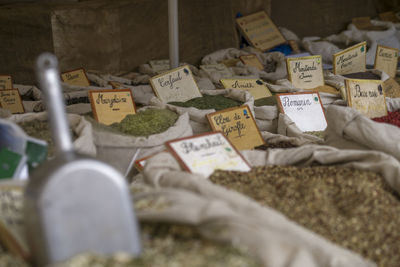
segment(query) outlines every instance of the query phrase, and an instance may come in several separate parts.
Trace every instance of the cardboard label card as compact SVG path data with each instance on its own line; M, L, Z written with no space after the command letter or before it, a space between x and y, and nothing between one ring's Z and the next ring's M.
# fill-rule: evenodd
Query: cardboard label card
M264 66L257 56L255 54L251 54L249 55L243 55L239 57L243 64L256 67L257 69L262 70L264 69Z
M244 106L230 108L219 111L213 113L207 114L207 118L211 126L214 131L221 131L235 147L239 150L253 149L255 147L264 144L264 141L252 115L248 106L244 104Z
M0 75L0 90L11 89L13 89L12 76L10 75Z
M236 21L240 31L244 36L249 43L254 47L262 51L265 51L274 47L281 44L287 42L278 29L264 11L261 11L247 16L241 17L236 19Z
M21 97L19 93L18 89L11 89L9 90L0 90L0 107L12 111L10 112L14 114L17 113L25 113L24 108L23 106Z
M266 97L272 96L272 95L267 86L266 86L264 82L258 79L221 79L221 82L224 87L225 88L229 88L241 90L247 90L253 96L255 100Z
M167 59L163 59L165 60L150 60L149 63L151 67L156 73L161 74L169 70L170 70L170 61Z
M388 11L390 12L386 12L380 13L378 14L379 18L383 21L389 21L395 23L396 23L400 22L400 21L396 16L396 14L392 11Z
M399 50L395 48L386 47L378 44L376 52L374 68L383 71L393 78L396 76L398 60L399 52Z
M385 97L381 81L371 80L345 79L345 85L347 93L347 100L348 106L352 107L356 109L361 113L366 116L370 118L381 117L387 115L387 110Z
M89 95L94 118L100 123L107 125L114 123L119 122L123 119L129 114L136 114L136 109L132 94L129 89L116 89L112 90L90 90Z
M83 68L79 68L81 69L78 69L66 72L61 73L61 77L62 81L70 85L83 86L90 86L90 83L87 77L85 70Z
M388 78L383 84L383 89L386 97L396 98L400 98L400 85L392 78Z
M231 71L223 64L210 64L208 65L201 65L200 68L204 71L210 76L214 74L212 73L219 73L223 78L232 77L233 75Z
M305 89L310 89L315 88L319 86L324 86L324 81L322 63L322 59L320 55L315 55L317 56L313 56L294 58L288 58L286 59L288 75L289 79L294 86L298 88Z
M225 65L225 66L229 68L230 67L235 67L240 60L236 58L231 58L233 59L227 59L220 62Z
M110 81L107 83L111 85L113 89L121 88L125 86L121 83L116 81Z
M5 248L15 255L18 255L26 259L29 255L29 251L26 239L24 221L23 215L24 215L23 209L24 191L24 187L15 185L16 186L0 183L0 239Z
M180 161L184 168L190 172L201 174L207 178L217 169L224 170L242 171L245 172L250 171L250 167L242 157L241 155L224 136L221 132L216 132L214 133L207 133L170 141L166 143L167 146L173 155Z
M366 42L362 42L337 53L333 55L333 73L341 75L342 74L348 74L358 72L365 72L366 66L366 51L367 49Z
M360 30L377 31L381 31L386 29L386 27L382 26L377 26L372 24L371 21L370 17L357 17L352 19L352 24L353 24Z
M151 78L150 82L154 91L158 98L160 98L164 102L179 101L183 102L189 100L193 98L202 96L188 66L186 65L172 70L163 74L158 75Z
M300 93L292 93L278 94L277 98L279 106L281 112L287 115L296 125L300 130L304 132L309 131L323 131L327 127L327 123L321 101L320 97L318 92L302 92Z

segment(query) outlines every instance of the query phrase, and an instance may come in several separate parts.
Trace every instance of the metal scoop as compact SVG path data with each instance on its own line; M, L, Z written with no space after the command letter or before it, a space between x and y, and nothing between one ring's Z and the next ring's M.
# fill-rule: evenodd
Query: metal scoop
M44 94L53 137L56 148L56 155L54 159L38 167L32 175L27 186L25 198L25 217L28 241L34 262L38 267L68 259L79 253L90 252L109 255L118 252L124 252L136 255L140 254L141 247L137 221L132 206L132 202L126 182L121 174L107 164L74 153L63 100L61 92L57 60L55 56L49 53L43 53L37 60L36 67L37 77Z

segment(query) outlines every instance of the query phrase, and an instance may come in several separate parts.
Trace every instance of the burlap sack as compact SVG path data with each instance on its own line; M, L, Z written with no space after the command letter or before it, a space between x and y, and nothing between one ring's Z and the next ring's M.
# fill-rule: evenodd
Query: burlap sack
M193 130L193 134L198 134L208 132L212 130L207 119L205 115L212 113L216 111L215 109L210 109L202 110L192 107L180 107L168 104L162 101L158 98L155 97L151 99L150 104L151 105L157 106L162 108L166 107L179 113L188 113L190 118L190 124ZM254 99L249 92L244 90L226 89L220 89L216 90L204 90L200 92L204 95L222 95L229 98L240 101L244 103L244 105L248 105L250 110L254 117Z
M309 267L316 266L339 267L376 266L352 252L336 245L308 230L289 220L280 213L268 207L264 207L245 196L217 185L213 184L200 175L183 172L177 161L168 153L161 153L147 161L143 174L145 182L153 187L152 190L134 195L135 202L145 201L158 204L153 209L137 210L137 216L142 221L160 221L184 223L196 226L203 235L213 240L229 242L247 248L249 252L254 254L266 267ZM265 158L265 152L258 155Z
M97 148L98 154L97 152L98 158L113 166L122 173L126 173L128 167L137 148L141 149L137 159L148 156L165 149L164 143L170 140L183 137L190 136L194 133L189 123L189 114L178 111L179 117L173 126L164 132L148 136L137 137L120 133L115 131L111 131L107 126L100 125L92 119L88 120L93 123L94 130L93 134L94 138L94 142ZM145 108L158 108L149 106Z
M74 150L79 153L86 155L92 156L96 156L96 147L94 143L92 132L92 125L83 117L78 115L72 114L68 114L67 116L70 127L74 133L78 136L73 143ZM41 112L39 113L33 113L17 114L10 117L8 119L18 124L18 123L31 121L38 120L42 121L47 120L47 112Z
M383 152L400 160L400 128L396 126L384 123L378 123L363 115L353 108L332 105L327 108L326 113L328 124L326 132L326 144L337 148L346 149L374 150Z

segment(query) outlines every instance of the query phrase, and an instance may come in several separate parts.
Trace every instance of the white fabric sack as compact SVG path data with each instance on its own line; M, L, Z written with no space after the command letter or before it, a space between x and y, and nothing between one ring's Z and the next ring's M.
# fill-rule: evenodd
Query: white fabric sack
M143 136L139 137L128 135L114 131L108 130L106 126L101 126L94 122L94 132L93 134L98 153L98 158L110 164L123 173L125 173L137 148L140 148L141 150L137 158L138 159L148 156L165 149L164 143L170 140L190 136L194 133L189 123L189 117L188 113L176 112L180 114L174 125L162 133L151 135L147 137ZM151 108L158 108L149 106L142 109Z
M42 98L42 91L37 88L36 86L32 85L13 84L13 87L17 89L18 89L19 92L21 96L25 96L27 95L31 96L31 99L29 99L33 101L37 100L41 100Z
M260 131L267 131L271 133L277 133L278 121L278 115L279 113L278 108L275 104L274 106L265 105L263 106L254 106L255 120L258 127Z
M71 129L78 137L73 143L74 150L81 154L92 156L96 156L96 146L95 146L92 133L93 133L92 126L84 117L74 114L67 114L67 118ZM12 116L8 118L11 122L17 123L33 121L37 120L42 121L47 120L47 112L41 112L39 113L29 113L12 115Z
M397 111L400 110L400 98L392 98L386 97L386 101L387 109L389 112Z
M193 134L198 134L208 132L212 130L206 117L206 115L212 113L216 111L215 109L207 109L203 110L192 107L182 107L171 105L161 101L159 98L155 97L151 99L150 104L162 108L166 107L179 113L188 113L190 118L190 124L193 130ZM229 98L240 101L244 103L243 105L248 105L250 111L255 118L254 107L254 99L249 92L244 90L228 89L219 89L217 90L205 90L200 92L204 95L222 95Z
M376 122L363 115L353 108L332 105L327 108L326 114L328 125L326 132L326 144L341 149L355 149L380 151L390 155L400 161L400 128L390 124Z
M225 60L234 59L238 58L243 55L248 55L249 53L245 51L234 48L226 48L228 49L223 49L219 50L207 55L202 58L201 63L203 65L216 64L220 63Z
M341 267L376 266L355 253L335 245L322 237L308 230L289 220L276 210L260 205L251 199L237 192L223 188L210 182L200 175L183 172L177 161L168 153L161 153L147 161L143 174L145 182L155 189L134 195L136 203L144 201L161 204L151 209L137 211L138 218L142 221L163 221L190 224L196 226L203 235L213 240L229 242L246 248L258 258L264 266L273 267L297 267L312 266Z
M320 40L320 37L306 37L302 39L302 44L306 51L313 55L321 55L322 59L322 61L326 64L332 64L333 56L333 54L335 54L341 51L341 49L332 43L327 41L324 41Z
M299 140L295 142L299 145L302 145L311 143L322 144L324 143L324 140L318 137L313 135L307 134L301 131L297 126L287 115L283 113L279 113L278 122L278 126L277 133L284 136L291 137L298 139Z

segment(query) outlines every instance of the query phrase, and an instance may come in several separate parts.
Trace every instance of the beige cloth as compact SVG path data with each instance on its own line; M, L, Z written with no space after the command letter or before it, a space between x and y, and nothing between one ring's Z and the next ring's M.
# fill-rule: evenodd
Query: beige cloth
M137 217L142 221L162 221L191 224L197 227L203 235L214 240L228 242L248 248L249 252L254 254L266 267L310 267L314 266L339 267L376 266L358 255L334 244L314 233L289 220L280 213L268 207L264 207L245 196L241 194L211 183L202 176L183 172L177 161L168 153L161 153L148 160L143 173L145 182L154 189L134 195L135 202L146 201L160 204L151 210L137 210ZM259 153L259 157L263 157L264 153Z
M400 128L396 126L385 123L378 123L363 115L353 108L332 105L327 108L326 114L328 125L326 132L326 144L343 149L357 149L381 151L394 157L400 160Z

